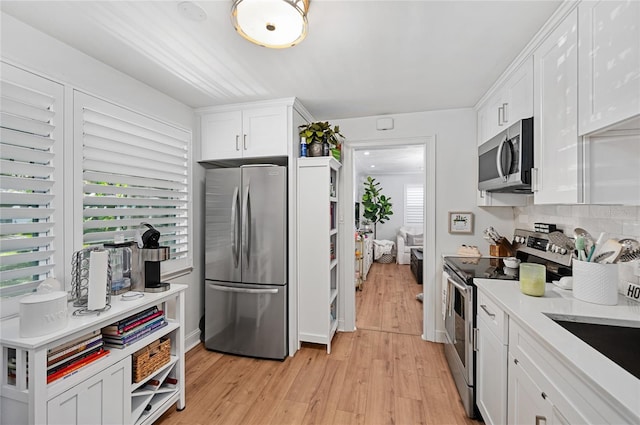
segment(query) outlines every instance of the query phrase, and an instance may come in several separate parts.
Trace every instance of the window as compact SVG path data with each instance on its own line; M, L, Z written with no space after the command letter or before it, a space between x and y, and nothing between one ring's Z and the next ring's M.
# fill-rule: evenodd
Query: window
M6 64L1 63L0 112L0 294L3 299L1 315L5 316L17 313L17 303L7 299L33 291L38 284L47 277L58 277L63 281L64 271L63 238L61 229L63 196L62 185L63 87L56 83Z
M128 240L133 240L142 222L153 225L161 233L160 244L170 247L170 260L163 263L163 274L178 272L192 266L189 244L190 167L189 148L191 137L189 132L141 115L77 91L74 96L74 141L78 152L82 152L82 159L76 159L76 164L81 164L80 176L74 180L82 182L81 197L83 217L82 242L84 246L113 242L115 235L122 234Z
M422 225L424 216L424 189L422 184L417 184L413 185L406 185L405 187L404 224L408 226L413 225Z

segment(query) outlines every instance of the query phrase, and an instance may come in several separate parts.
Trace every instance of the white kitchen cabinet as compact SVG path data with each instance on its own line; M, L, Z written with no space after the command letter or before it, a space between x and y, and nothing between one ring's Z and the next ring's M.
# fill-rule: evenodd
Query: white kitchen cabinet
M290 150L293 129L289 128L290 105L281 102L269 105L257 106L245 106L230 110L218 110L210 108L201 111L201 161L280 156L287 156Z
M534 52L535 95L534 100L534 169L532 175L532 186L535 204L574 204L582 201L581 191L577 126L578 114L578 98L577 87L578 33L577 10L574 9L548 36Z
M580 74L579 89L579 135L587 134L640 114L640 1L583 1L578 5L579 17L579 70Z
M332 157L298 158L298 244L300 248L298 255L299 317L299 341L323 344L327 345L327 353L331 352L331 341L338 327L338 310L340 291L340 277L338 248L341 244L338 228L338 192L340 163Z
M532 58L528 58L515 70L501 86L497 88L494 92L478 110L477 116L478 146L519 120L533 116L533 65Z
M64 425L77 424L123 424L127 422L131 399L129 394L121 390L130 383L131 369L131 359L126 358L109 367L105 370L95 375L69 390L47 401L47 423Z
M589 402L595 398L599 398L597 393L590 389L572 386L566 380L572 376L557 364L558 360L550 356L549 352L518 324L510 319L509 328L509 333L508 402L508 424L536 423L545 424L567 424L608 423L599 414ZM552 359L553 364L546 360Z
M72 315L74 308L70 302L68 324L64 329L39 337L20 338L19 318L6 319L0 323L0 342L2 346L0 357L3 373L0 377L1 393L0 424L86 424L90 423L148 425L152 423L175 403L180 411L185 407L184 332L185 292L187 285L172 284L168 291L157 293L145 293L143 297L135 300L125 301L115 296L111 298L111 308L98 315ZM156 305L164 312L168 324L122 349L107 347L109 354L60 379L47 384L47 351ZM161 337L169 337L171 341L171 357L170 362L139 383L132 383L132 354ZM169 375L178 380L174 387L151 389L142 386L152 377L161 377L160 381ZM15 363L15 375L10 378L8 365ZM146 401L142 407L140 400Z
M505 424L507 415L507 372L508 350L508 318L503 310L481 293L478 293L477 323L478 327L476 345L477 356L476 391L476 404L486 424Z

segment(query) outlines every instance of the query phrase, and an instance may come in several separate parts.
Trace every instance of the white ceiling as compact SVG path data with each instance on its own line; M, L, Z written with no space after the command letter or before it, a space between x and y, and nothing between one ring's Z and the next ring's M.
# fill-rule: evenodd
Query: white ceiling
M368 175L411 174L423 173L425 161L424 158L424 146L409 145L390 148L376 149L369 149L355 150L354 154L355 172L358 179L364 178Z
M0 9L70 45L192 107L197 107L296 96L317 119L322 120L456 108L473 107L559 5L560 1L391 1L311 0L308 17L309 33L304 41L291 49L273 50L254 45L237 35L230 22L230 0L196 1L207 13L207 19L200 22L185 19L178 11L178 1L39 1L2 1Z

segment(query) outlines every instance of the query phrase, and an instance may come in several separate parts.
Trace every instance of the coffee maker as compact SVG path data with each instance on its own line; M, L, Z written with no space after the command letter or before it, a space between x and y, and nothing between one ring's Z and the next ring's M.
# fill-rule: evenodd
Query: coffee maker
M132 265L135 264L135 270L132 269L132 290L136 291L153 292L162 292L170 289L170 284L160 280L160 262L169 259L170 253L169 247L159 245L160 232L148 223L141 223L148 228L143 234L136 237L137 241L132 247Z

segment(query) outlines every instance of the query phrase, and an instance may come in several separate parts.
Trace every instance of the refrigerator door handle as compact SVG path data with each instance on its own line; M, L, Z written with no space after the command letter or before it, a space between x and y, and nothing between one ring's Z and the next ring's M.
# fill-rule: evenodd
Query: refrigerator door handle
M232 251L233 256L234 260L234 266L238 268L239 258L239 253L238 238L239 234L238 229L238 220L237 218L239 206L239 189L237 186L234 191L232 199L231 214L231 229Z
M248 184L245 188L244 198L242 206L243 210L242 215L242 247L245 257L247 261L247 268L249 264L249 255L250 227L251 225L250 220L250 216L249 193L250 187Z
M264 289L243 288L222 286L213 284L207 284L212 289L227 292L245 293L252 294L278 294L278 288Z

